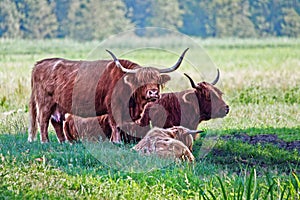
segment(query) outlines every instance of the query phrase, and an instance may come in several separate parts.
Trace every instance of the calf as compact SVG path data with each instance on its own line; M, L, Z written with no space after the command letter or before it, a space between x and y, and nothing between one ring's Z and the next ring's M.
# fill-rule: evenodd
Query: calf
M109 121L109 117L107 114L99 116L94 117L84 118L67 113L64 117L63 126L63 131L66 138L70 143L73 143L81 140L92 141L99 141L108 139L111 137L112 131ZM126 143L128 143L134 141L136 141L140 138L136 138L131 135L133 134L126 134L125 132L121 131L121 139ZM56 115L52 115L52 118L58 118L58 116Z
M151 129L146 135L138 144L133 147L133 149L143 154L149 155L150 154L155 154L163 158L170 158L183 160L187 160L191 162L194 161L194 157L191 152L193 142L193 138L189 133L195 134L200 132L198 131L191 131L183 127L173 127L168 129L156 128Z

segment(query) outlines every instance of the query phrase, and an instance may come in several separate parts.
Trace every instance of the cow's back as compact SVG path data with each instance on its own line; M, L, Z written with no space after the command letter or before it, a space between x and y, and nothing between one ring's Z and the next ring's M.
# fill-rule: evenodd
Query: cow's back
M194 94L193 90L186 90L181 92L167 93L162 93L160 98L157 102L153 103L149 103L145 109L145 111L139 122L141 126L145 126L149 125L151 120L152 125L163 128L169 128L173 126L183 126L193 130L197 128L199 121L199 106L196 95Z
M85 61L75 61L58 58L51 58L49 59L45 59L37 62L32 71L32 89L35 94L38 103L49 100L53 101L60 106L63 111L85 117L96 115L95 106L97 109L97 114L103 114L107 113L107 105L105 102L109 102L109 97L113 91L112 89L116 83L124 74L120 69L116 67L113 61L109 60ZM128 61L121 60L122 63L129 68L134 68L135 64Z

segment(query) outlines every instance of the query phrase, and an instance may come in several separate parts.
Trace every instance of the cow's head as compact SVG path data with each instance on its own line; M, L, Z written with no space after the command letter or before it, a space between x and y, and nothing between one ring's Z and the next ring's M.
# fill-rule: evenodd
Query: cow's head
M196 139L200 132L201 133L205 131L201 130L191 130L182 126L173 126L173 127L166 129L168 130L171 137L178 140L182 142L188 147L191 152L194 140Z
M172 72L179 68L184 56L188 49L186 49L182 54L174 66L164 69L159 69L152 67L144 67L138 66L133 69L129 69L123 66L122 65L113 53L107 50L107 51L112 57L117 67L121 69L125 73L124 80L125 84L129 85L133 92L133 96L138 102L139 106L144 106L147 102L154 101L160 98L160 87L164 85L168 81L170 80L170 76L163 73L167 73Z
M218 69L217 72L217 76L215 80L212 83L202 82L195 84L191 77L186 74L184 74L190 81L191 85L195 90L195 94L197 98L199 104L200 114L200 121L204 120L208 120L212 118L221 118L226 116L229 112L229 107L222 98L222 94L223 94L219 89L214 86L217 82L218 82L220 74Z

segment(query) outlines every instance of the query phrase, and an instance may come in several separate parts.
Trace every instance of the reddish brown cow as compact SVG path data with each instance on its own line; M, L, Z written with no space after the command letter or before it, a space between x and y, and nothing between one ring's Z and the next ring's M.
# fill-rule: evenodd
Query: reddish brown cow
M197 129L198 124L202 121L211 119L216 118L221 118L227 115L229 111L229 107L222 98L222 93L219 89L214 86L219 79L219 69L218 74L215 80L211 83L201 82L196 85L192 79L186 74L185 75L189 78L191 85L193 89L172 93L165 93L161 94L161 98L156 102L151 102L146 106L142 118L136 121L140 126L144 127L139 129L141 137L149 130L150 126L149 125L151 121L152 126L167 128L174 126L183 126L193 130ZM126 133L131 131L125 130Z
M63 129L66 139L71 143L77 142L81 140L90 141L94 142L97 141L102 141L107 139L105 138L110 138L111 136L112 130L110 126L108 114L102 115L101 116L84 118L67 113L65 116L63 123ZM121 132L121 137L122 141L126 143L138 141L141 138L136 138L122 131Z
M158 69L151 67L142 67L137 64L127 60L119 60L109 51L114 60L82 61L74 61L57 58L45 59L37 62L32 72L31 86L32 90L29 106L30 108L30 122L28 140L29 142L36 140L37 126L37 120L40 127L42 143L49 141L48 134L49 119L50 120L56 132L59 141L62 142L66 139L63 133L62 120L55 119L55 116L64 116L65 113L69 113L84 117L93 117L108 114L110 123L112 130L111 141L116 142L120 142L120 136L118 128L124 121L131 121L140 118L140 114L147 102L155 100L159 98L160 86L170 80L170 76L160 73L168 73L177 69L180 65L187 50L186 48L175 65L166 69Z
M67 113L64 118L63 127L64 133L67 140L72 143L80 140L95 141L99 141L104 140L111 137L111 133L112 131L109 123L109 119L108 114L95 117L84 118ZM180 126L175 126L177 127L172 127L164 130L169 136L182 142L192 151L192 147L194 139L200 133L204 131L200 130L190 130L184 127ZM126 143L139 141L142 138L137 138L130 134L126 133L122 131L121 134L122 141Z
M65 119L63 122L63 129L66 139L71 143L73 143L81 140L88 141L101 141L111 137L111 128L109 124L109 119L108 114L95 117L91 117L85 118L79 117L68 113L66 114L65 115Z

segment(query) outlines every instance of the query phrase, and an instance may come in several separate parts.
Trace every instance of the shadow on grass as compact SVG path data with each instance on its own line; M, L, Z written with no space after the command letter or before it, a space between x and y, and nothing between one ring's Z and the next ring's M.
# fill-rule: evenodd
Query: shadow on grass
M251 136L255 135L268 134L274 134L278 136L278 138L279 138L287 142L295 141L296 140L300 140L300 125L299 127L287 128L284 127L282 128L267 127L263 128L254 128L238 129L234 129L222 130L221 133L223 135L229 135L236 134L245 133Z
M233 170L234 171L238 171L246 166L255 167L259 167L265 171L271 170L275 170L279 172L290 173L291 170L300 172L300 128L278 128L269 127L265 128L232 129L220 130L220 136L215 146L208 154L205 159L207 162L219 165ZM201 138L195 142L193 155L194 154L198 161L202 152L198 151L206 140Z
M225 169L234 172L240 171L248 166L260 167L265 170L275 169L279 172L283 172L287 173L292 170L299 171L300 157L298 151L287 151L279 148L271 144L263 145L259 144L253 145L234 140L223 141L219 140L212 150L208 154L205 158L199 156L203 140L200 139L195 142L193 149L193 153L196 158L196 162L192 165L184 163L169 163L162 167L142 172L148 174L162 174L169 173L170 169L172 174L177 175L183 168L195 175L201 176L208 173L212 174ZM47 144L42 144L38 141L31 143L27 143L27 134L0 134L0 163L5 162L13 164L28 164L37 163L41 165L50 166L62 170L70 175L87 174L107 177L112 175L114 179L129 176L134 177L137 171L133 170L129 171L116 170L110 165L109 167L105 162L101 162L81 143L70 145L69 143L59 144L54 134L50 134L50 138L51 142ZM285 129L251 129L242 131L253 134L260 133L293 132L293 130ZM117 161L122 164L122 158L125 163L130 161L126 154L122 154ZM225 130L224 134L241 133L236 130ZM105 155L108 161L113 158L108 150ZM129 151L131 146L124 146L123 151ZM141 168L143 163L139 163ZM103 156L101 159L105 159Z

